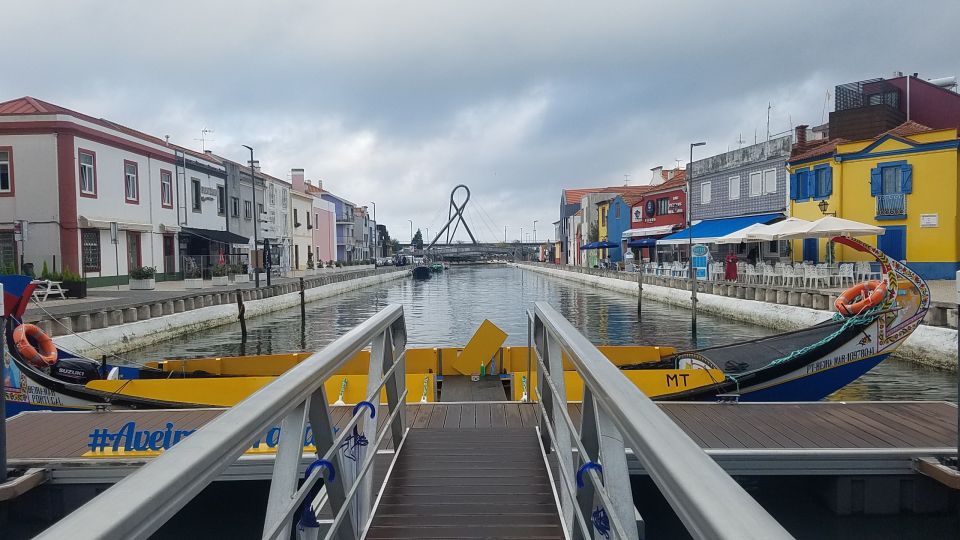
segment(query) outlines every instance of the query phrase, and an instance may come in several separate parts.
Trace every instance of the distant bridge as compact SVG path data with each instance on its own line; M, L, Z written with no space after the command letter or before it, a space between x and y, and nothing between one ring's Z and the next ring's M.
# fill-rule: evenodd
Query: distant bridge
M414 249L412 253L416 256L428 256L453 261L462 261L485 260L502 258L509 259L523 259L534 252L542 243L526 243L515 242L511 243L469 243L435 244L431 247L420 250ZM407 244L403 247L409 248L411 244Z

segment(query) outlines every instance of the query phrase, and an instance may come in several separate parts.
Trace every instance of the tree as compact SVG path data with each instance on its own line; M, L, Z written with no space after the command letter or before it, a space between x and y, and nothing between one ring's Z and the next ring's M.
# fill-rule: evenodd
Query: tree
M392 239L391 244L392 253L394 254L399 253L401 248L400 245L400 241L397 239Z
M594 222L590 224L588 232L588 242L595 242L599 241L599 237L598 224Z
M423 249L423 236L421 230L418 228L413 238L413 244L416 249L421 250Z

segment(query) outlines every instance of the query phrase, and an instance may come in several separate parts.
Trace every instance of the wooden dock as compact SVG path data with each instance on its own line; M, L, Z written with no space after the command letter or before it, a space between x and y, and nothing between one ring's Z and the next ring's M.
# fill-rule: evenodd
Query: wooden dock
M658 404L684 431L731 474L765 475L913 474L915 458L953 455L956 450L957 406L944 402L819 402L807 403L724 404L712 403L664 403ZM11 466L50 468L53 482L115 482L159 453L148 446L151 435L162 444L167 431L171 443L179 433L197 429L223 411L219 409L194 410L154 410L90 412L28 412L7 421L8 455ZM407 424L413 429L461 430L534 428L537 423L537 404L511 402L415 403L406 406ZM267 432L223 477L238 480L268 478L277 433ZM346 425L353 407L332 407L332 415L339 428ZM575 422L579 421L582 405L573 402L567 406ZM638 460L628 459L632 474L645 474ZM391 443L379 452L392 454ZM91 449L97 443L103 447L100 453ZM135 450L138 441L146 450Z

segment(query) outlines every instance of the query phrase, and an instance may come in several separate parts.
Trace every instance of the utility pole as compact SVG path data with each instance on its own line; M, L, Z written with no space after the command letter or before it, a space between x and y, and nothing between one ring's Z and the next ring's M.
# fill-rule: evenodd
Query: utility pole
M536 225L538 221L539 220L533 220L533 242L536 243Z
M508 226L504 226L504 244L508 243L507 242L507 232Z
M256 182L254 166L254 149L250 146L246 145L242 145L250 151L250 160L249 164L251 177L252 193L252 211L254 215L254 253L259 249L258 235L258 231L260 219L259 211L257 206L256 197ZM260 284L258 267L254 267L255 287L259 288Z

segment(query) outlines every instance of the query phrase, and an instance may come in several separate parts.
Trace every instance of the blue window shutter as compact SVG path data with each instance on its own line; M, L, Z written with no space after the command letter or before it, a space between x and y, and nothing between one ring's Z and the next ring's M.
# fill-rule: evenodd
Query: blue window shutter
M820 195L824 197L832 196L832 167L828 167L825 172L826 176L826 192Z
M799 187L798 177L799 173L790 173L790 200L798 200L799 198L798 185Z
M881 167L876 167L871 169L870 188L870 192L872 196L876 196L882 194L882 184Z
M912 165L908 164L901 165L901 191L906 194L912 193Z
M806 184L806 191L804 195L804 199L809 198L816 196L816 176L813 170L806 172L805 176Z

